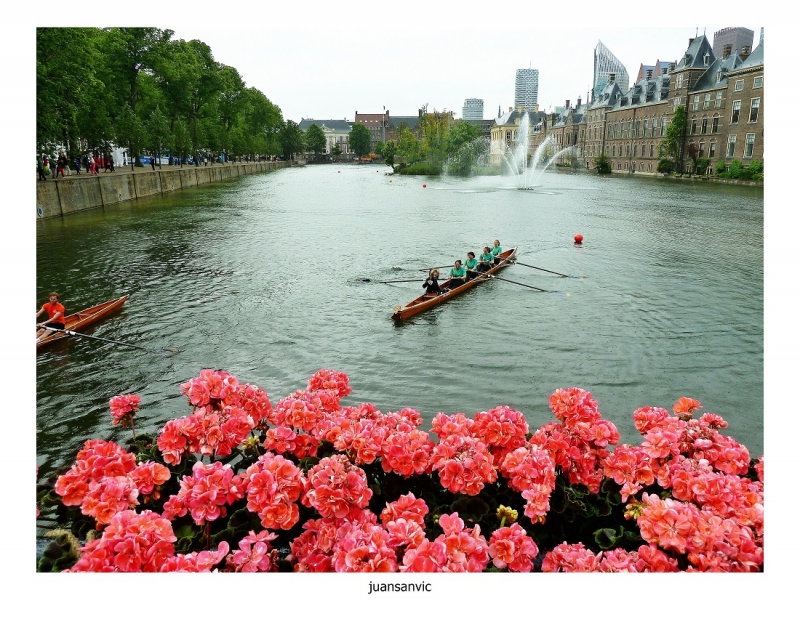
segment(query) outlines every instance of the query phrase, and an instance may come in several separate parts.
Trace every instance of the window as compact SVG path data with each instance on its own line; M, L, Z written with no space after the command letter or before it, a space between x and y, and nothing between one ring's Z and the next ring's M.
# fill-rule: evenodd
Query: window
M741 101L733 101L733 107L731 120L731 124L735 124L738 123L739 116L741 105Z
M735 91L742 91L743 87L744 81L740 79L735 82L734 92Z
M657 133L658 123L658 117L653 120L652 132L651 133L651 137L655 137Z
M662 117L661 122L661 136L663 137L665 134L665 132L667 124L667 119L666 117Z
M751 98L751 104L749 122L753 123L757 122L760 103L760 98Z
M692 119L691 124L691 129L690 134L694 135L695 133L696 135L697 127L697 121L696 119Z
M761 77L755 77L754 80L753 84L753 88L761 88L763 85L763 76Z
M646 137L648 133L649 127L649 119L645 119L643 125L643 136Z
M674 107L675 109L679 106L681 105L681 97L675 97L673 101Z
M727 158L731 158L734 156L736 140L736 134L728 136L727 154Z
M681 87L682 89L684 75L683 74L679 74L676 78L676 88L680 89Z
M641 128L641 122L637 120L636 125L635 136L638 137L640 136Z
M633 137L633 123L631 120L628 125L628 129L629 137Z
M718 131L718 127L719 117L715 115L712 121L712 133L717 133Z
M701 134L706 134L707 132L707 126L708 119L703 117L701 127Z
M715 108L719 108L721 107L722 95L722 91L718 91L716 92L715 101Z
M713 158L715 156L716 152L716 143L717 142L714 141L710 142L709 151L709 158Z
M615 157L616 155L616 145L612 146L612 157Z
M649 157L652 158L653 158L654 154L654 145L652 142L650 145L649 153Z
M696 111L697 110L699 109L699 102L700 98L699 93L698 95L694 95L693 100L692 109Z
M637 155L637 147L635 144L633 147L633 157L635 158Z
M698 155L701 157L703 157L705 149L705 143L701 142L699 145L699 151Z
M625 149L625 156L628 157L630 156L630 145L628 144L626 144ZM627 163L626 166L627 168Z
M746 133L746 138L744 152L744 157L748 158L752 157L753 153L755 138L755 133Z
M707 109L710 107L711 93L707 92L704 97L703 109Z

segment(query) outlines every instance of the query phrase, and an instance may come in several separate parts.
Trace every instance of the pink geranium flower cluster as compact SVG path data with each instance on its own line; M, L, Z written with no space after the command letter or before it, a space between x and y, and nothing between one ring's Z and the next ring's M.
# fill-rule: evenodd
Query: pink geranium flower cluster
M189 572L193 573L202 572L210 572L214 566L220 563L225 558L229 551L229 547L228 543L223 541L219 543L217 550L209 550L184 554L176 554L168 558L158 571L161 572Z
M269 572L275 570L275 564L277 560L277 550L271 549L270 542L277 538L276 534L265 531L255 534L252 530L238 543L239 549L234 551L227 558L226 562L229 568L235 572Z
M546 555L542 563L542 572L675 572L679 570L677 560L671 557L653 545L642 545L635 551L626 551L620 548L595 554L581 543L571 544L564 542L556 547Z
M389 545L398 551L400 558L406 549L418 547L425 539L425 524L424 519L429 510L424 500L410 493L402 496L396 501L387 503L381 514L381 521L389 536Z
M503 460L508 453L526 444L526 437L529 432L529 426L522 413L507 406L499 406L490 410L476 413L470 430L472 435L485 443L493 458L494 465L499 468L502 464Z
M455 434L446 436L434 449L430 462L431 470L438 470L441 485L453 493L464 493L468 495L478 495L486 483L494 483L497 478L497 473L492 463L492 458L485 444L477 438Z
M153 462L136 465L135 456L125 451L115 443L101 440L89 440L78 454L76 462L68 472L58 478L55 490L66 506L80 506L83 514L93 517L99 525L107 525L117 513L137 506L139 494L150 495L154 498L159 498L157 487L169 479L170 473L166 466Z
M113 417L112 424L116 425L122 422L123 426L127 426L127 423L138 410L141 399L137 394L130 394L128 395L119 395L110 399L109 403L110 411Z
M415 474L420 475L427 472L430 464L430 460L434 447L427 433L416 428L422 420L417 411L406 408L398 414L387 414L387 418L394 422L393 429L383 441L381 447L381 461L384 472L393 472L404 477L409 477ZM399 416L400 420L394 421Z
M158 447L165 461L173 465L180 463L181 459L186 452L203 455L226 457L245 440L255 426L255 420L241 408L232 406L215 411L206 406L198 408L189 416L170 421L162 428L157 441Z
M323 391L335 393L338 398L343 398L350 394L352 388L349 384L349 379L346 374L329 369L321 369L314 374L310 379L307 388L308 392Z
M510 486L521 493L526 500L525 515L535 522L543 520L550 508L549 499L552 492L555 487L555 469L553 461L549 454L534 444L528 443L516 449L505 456L501 468L502 474L509 479Z
M319 445L319 440L310 435L299 432L287 426L280 426L276 428L269 429L266 433L263 445L266 450L273 451L278 454L289 452L293 454L300 459L309 456L315 456Z
M655 480L654 467L657 467L642 447L623 444L616 447L613 453L602 461L606 477L612 478L618 485L622 485L621 496L623 502L627 501L630 496L639 492L643 486L648 486L653 484Z
M167 519L172 520L189 512L196 524L200 525L226 515L226 506L243 497L242 483L239 477L235 477L231 467L218 462L206 465L199 461L194 464L191 476L184 476L181 480L179 493L169 498L164 507L164 515Z
M587 486L592 493L597 493L604 477L602 462L609 455L608 446L617 444L620 435L613 423L602 419L597 407L597 403L588 391L578 388L557 389L550 399L550 407L559 422L546 424L535 433L530 441L549 452L555 463L566 476L570 483L581 483Z
M258 514L263 527L270 529L290 529L299 521L299 509L297 503L305 491L305 479L301 471L289 460L280 455L266 453L260 457L256 463L250 466L242 477L242 488L246 494L248 510Z
M471 529L466 528L463 520L455 513L442 515L438 521L444 532L432 542L426 539L415 548L408 549L403 556L403 564L399 569L404 572L482 572L490 560L488 543L481 534L479 524Z
M227 400L238 399L238 379L229 373L221 370L203 369L196 378L191 379L180 386L181 393L188 397L190 404L196 407L203 407L211 405L218 410L224 405L230 404Z
M493 532L490 539L488 551L495 567L502 569L506 568L511 572L531 572L534 560L538 554L538 547L519 524L515 523L508 527L501 527Z
M351 463L345 455L334 455L323 459L308 472L308 489L303 498L303 504L315 508L324 518L343 518L359 510L366 508L372 495L372 490L368 487L366 475L362 469Z
M292 558L295 562L295 572L394 572L397 565L395 550L390 546L390 536L377 522L375 515L368 510L354 510L350 516L342 518L326 518L309 520L302 527L306 530L291 544Z

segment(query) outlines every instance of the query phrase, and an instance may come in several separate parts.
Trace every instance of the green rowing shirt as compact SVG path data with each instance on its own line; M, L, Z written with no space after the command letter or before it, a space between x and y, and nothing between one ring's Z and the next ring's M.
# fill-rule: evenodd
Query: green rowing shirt
M466 271L464 267L458 268L452 267L449 274L451 278L464 278L466 275Z
M495 257L499 256L502 251L502 248L499 246L495 247L494 247L491 252L494 257Z
M476 259L470 259L468 258L465 264L466 268L471 270L477 267L477 263L478 263Z
M494 258L492 254L490 253L485 253L480 255L480 261L483 262L489 263L493 262Z

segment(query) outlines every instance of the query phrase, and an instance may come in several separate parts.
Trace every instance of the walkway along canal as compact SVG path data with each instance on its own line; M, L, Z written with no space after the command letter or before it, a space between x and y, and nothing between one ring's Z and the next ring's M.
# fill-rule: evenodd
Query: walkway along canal
M132 172L125 167L118 167L116 172L94 176L88 174L37 182L36 202L37 218L42 219L69 214L92 208L105 206L139 198L175 191L183 188L194 187L245 175L271 171L289 166L292 162L282 161L267 161L252 163L231 163L202 166L170 167L156 170L146 169Z

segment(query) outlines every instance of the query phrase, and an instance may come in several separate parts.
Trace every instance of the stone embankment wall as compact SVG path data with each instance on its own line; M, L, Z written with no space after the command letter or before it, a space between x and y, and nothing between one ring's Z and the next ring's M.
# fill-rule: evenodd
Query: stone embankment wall
M279 161L273 162L239 163L209 166L175 168L130 172L118 167L117 173L94 176L84 175L37 182L36 206L38 220L140 198L220 181L244 175L270 171L289 166L291 162Z

